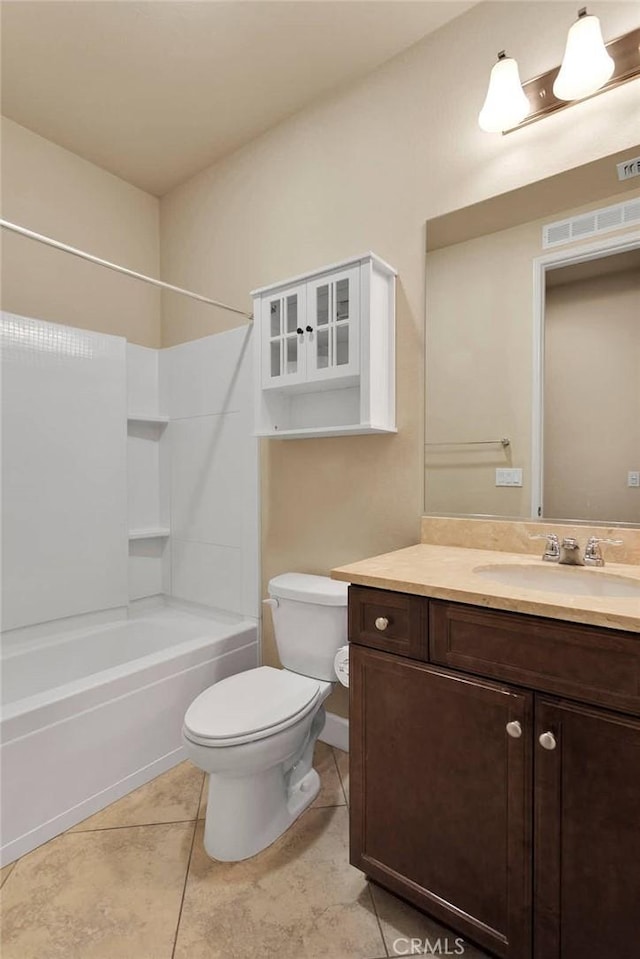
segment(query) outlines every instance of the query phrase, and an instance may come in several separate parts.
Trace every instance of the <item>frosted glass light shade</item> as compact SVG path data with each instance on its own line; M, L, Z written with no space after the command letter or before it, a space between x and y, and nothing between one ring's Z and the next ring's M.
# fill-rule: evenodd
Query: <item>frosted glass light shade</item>
M603 86L612 76L615 66L613 59L609 56L602 37L599 19L595 16L583 14L577 20L569 29L565 51L560 71L553 85L553 93L559 99L567 101L581 99L594 93Z
M492 67L486 98L478 119L479 125L484 132L501 132L516 126L530 113L530 103L522 88L516 60L500 54L497 63Z

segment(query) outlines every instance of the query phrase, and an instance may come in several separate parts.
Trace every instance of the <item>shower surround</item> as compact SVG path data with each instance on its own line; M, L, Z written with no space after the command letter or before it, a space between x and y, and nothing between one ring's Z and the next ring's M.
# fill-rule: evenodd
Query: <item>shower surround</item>
M2 764L2 861L7 863L183 759L180 734L182 713L197 693L218 679L257 664L259 655L258 498L258 453L252 418L250 327L244 327L161 351L135 346L119 338L3 313L1 322L3 467L2 498L3 673L0 760Z

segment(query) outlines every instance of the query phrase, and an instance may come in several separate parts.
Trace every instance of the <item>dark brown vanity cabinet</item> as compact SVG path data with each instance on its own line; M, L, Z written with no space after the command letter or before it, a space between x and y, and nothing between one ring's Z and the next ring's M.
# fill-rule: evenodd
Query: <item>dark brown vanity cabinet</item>
M534 959L582 959L587 956L640 957L640 720L577 704L540 696L536 701L535 750L534 859L535 889L533 911L535 918ZM556 741L555 750L540 749L538 739L550 730Z
M530 891L531 780L531 742L509 737L505 732L506 723L513 722L524 728L532 722L532 694L355 645L351 647L350 680L352 693L350 750L351 810L351 861L369 875L501 956L522 955L529 939Z
M516 959L583 959L587 956L640 957L640 641L627 634L360 587L350 587L351 688L351 862L374 879L496 955ZM626 713L562 697L564 681L575 695L576 683L598 702L609 699L629 706ZM587 650L586 663L572 671L577 646ZM566 628L571 649L564 657L557 647ZM500 679L508 670L519 670L520 685Z

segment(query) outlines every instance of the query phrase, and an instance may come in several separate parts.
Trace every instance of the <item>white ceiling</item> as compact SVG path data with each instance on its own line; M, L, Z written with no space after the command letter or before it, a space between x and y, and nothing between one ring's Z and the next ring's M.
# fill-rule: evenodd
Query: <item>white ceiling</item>
M79 0L3 0L2 5L2 112L13 120L155 195L160 195L322 95L361 76L474 5L471 2L372 1L216 2L209 0L172 0L149 2L83 2Z

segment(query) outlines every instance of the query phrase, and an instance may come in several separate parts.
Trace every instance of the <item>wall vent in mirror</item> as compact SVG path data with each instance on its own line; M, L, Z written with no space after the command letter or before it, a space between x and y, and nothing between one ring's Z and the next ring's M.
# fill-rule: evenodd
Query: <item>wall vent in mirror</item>
M640 223L640 197L567 219L560 220L543 226L542 231L544 249L554 248L569 243Z

